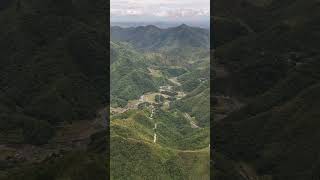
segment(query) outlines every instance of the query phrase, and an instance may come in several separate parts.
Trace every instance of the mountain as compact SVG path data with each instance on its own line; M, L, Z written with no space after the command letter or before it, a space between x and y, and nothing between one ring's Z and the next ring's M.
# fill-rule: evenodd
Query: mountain
M160 21L148 22L140 21L142 22L137 22L131 21L133 22L127 21L129 22L117 21L113 21L111 18L111 26L118 26L126 28L130 27L134 27L151 25L151 24L156 26L160 28L166 28L175 27L181 25L181 22L175 21L170 22L166 21ZM210 24L208 21L204 20L205 21L196 21L186 22L189 26L202 27L200 28L210 29Z
M125 106L127 103L127 101L139 98L143 94L146 92L153 91L157 90L157 86L155 82L150 75L146 65L143 60L143 56L137 52L129 46L122 43L117 43L111 42L111 72L112 76L111 81L111 98L112 106Z
M47 7L39 1L35 1L31 3L20 1L21 6L19 10L15 7L15 3L11 2L12 5L1 11L1 24L4 29L0 32L1 45L1 85L1 94L8 103L3 103L2 113L8 113L8 119L17 114L31 118L44 123L49 123L53 125L65 121L72 121L94 117L97 109L106 101L106 96L104 93L106 89L105 81L108 79L104 75L108 72L102 67L107 65L105 58L107 54L103 40L99 37L103 37L103 31L95 25L87 23L78 16L64 15L55 8L60 8L59 5ZM31 6L35 9L40 8L40 12L31 11ZM46 9L52 13L45 13ZM74 7L74 10L81 10ZM92 46L88 46L89 42Z
M177 108L181 110L189 113L197 119L200 126L209 127L210 125L210 86L209 82L210 72L210 61L209 55L205 58L200 60L200 63L193 64L190 68L191 70L181 75L177 78L182 85L181 88L183 91L188 92L185 97L172 103L172 108Z
M58 153L59 158L55 159L52 152L58 151L62 147L56 142L63 130L68 130L66 134L81 136L90 142L90 135L96 133L92 123L96 116L97 111L107 103L107 85L108 79L107 60L108 54L105 33L105 16L107 4L103 1L97 1L93 2L85 0L73 1L36 0L32 1L20 0L1 1L0 16L0 23L1 27L0 34L0 72L0 95L1 99L0 106L0 130L1 158L0 178L5 178L21 179L21 177L14 177L25 173L25 171L34 172L31 168L38 169L37 173L27 176L23 176L24 179L45 179L49 176L53 178L73 178L80 175L72 172L72 168L84 167L85 163L72 152L77 148L71 147L73 139L67 136L61 139L68 150L64 153ZM79 166L75 166L71 163L61 167L69 155ZM88 136L82 131L81 124L86 124L87 129L94 129ZM47 175L54 171L59 171L58 168L71 170L62 174ZM91 156L86 151L81 153L86 162ZM54 166L49 168L50 161L55 161ZM29 146L33 150L26 152ZM95 168L104 170L104 166ZM35 160L40 165L34 165ZM13 155L20 154L19 158ZM92 153L96 157L100 155Z
M142 27L128 28L112 27L111 38L111 119L110 129L111 131L110 168L111 179L208 179L210 167L209 146L210 142L209 113L209 85L208 81L209 73L209 45L204 43L209 43L208 38L203 43L188 36L196 33L202 37L204 30L199 28L194 28L184 25L167 29L161 29L152 25Z
M213 79L216 95L222 94L240 100L244 105L229 114L224 118L214 123L213 132L213 139L218 156L215 164L217 180L223 177L234 179L243 179L245 174L253 178L292 179L311 179L318 176L319 164L318 156L319 147L315 141L319 137L317 132L319 115L317 108L319 100L319 58L320 52L318 46L320 35L318 31L319 6L317 1L273 1L262 3L247 1L240 3L230 1L217 1L216 18L221 17L228 20L236 20L240 22L238 27L250 27L251 31L236 36L232 39L224 40L215 48L215 75ZM229 8L228 15L222 10ZM215 32L215 36L219 38L219 32Z
M140 50L147 51L173 51L174 49L189 48L194 49L205 48L209 48L209 30L195 27L188 26L184 24L174 27L165 29L161 29L153 25L135 27L127 28L123 28L116 26L111 27L111 40L115 42L119 41L123 41L131 43L134 47Z

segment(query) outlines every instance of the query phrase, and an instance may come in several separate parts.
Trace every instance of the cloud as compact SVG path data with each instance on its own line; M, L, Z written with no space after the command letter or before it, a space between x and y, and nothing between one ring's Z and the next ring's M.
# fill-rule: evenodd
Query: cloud
M192 0L111 0L111 17L115 17L124 16L122 17L131 16L140 16L157 17L180 18L186 18L191 17L204 16L209 17L210 13L210 0L196 0L198 1Z
M209 10L204 9L200 9L182 8L175 8L177 9L173 9L165 10L153 13L152 15L166 17L175 17L179 18L180 17L189 17L204 16L208 16L210 15Z

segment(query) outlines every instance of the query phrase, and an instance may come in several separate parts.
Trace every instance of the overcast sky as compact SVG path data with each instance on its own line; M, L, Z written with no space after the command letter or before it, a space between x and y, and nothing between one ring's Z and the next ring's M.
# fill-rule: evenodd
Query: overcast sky
M111 21L166 21L184 22L191 21L208 21L210 14L210 0L111 0Z

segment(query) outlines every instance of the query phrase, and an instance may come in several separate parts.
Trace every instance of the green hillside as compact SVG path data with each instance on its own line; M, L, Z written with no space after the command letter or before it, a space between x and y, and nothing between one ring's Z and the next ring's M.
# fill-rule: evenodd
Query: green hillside
M208 39L197 42L186 34L198 33L203 38L207 32L199 28L194 28L184 25L175 28L161 29L151 25L146 27L129 28L111 27L111 34L111 96L111 158L110 163L111 179L209 179L210 171L210 164L209 146L210 142L209 113L209 85L208 81L209 71L209 64ZM199 36L196 40L202 40ZM160 47L160 51L155 50Z
M107 72L103 66L106 66L106 51L103 39L101 39L104 33L100 27L94 24L88 22L95 14L86 17L86 19L75 13L65 14L60 8L70 8L69 10L79 11L82 7L68 6L68 2L48 7L49 2L35 1L30 2L26 1L20 1L19 9L17 9L15 1L11 1L8 7L0 11L0 23L3 29L0 33L1 63L1 96L5 98L7 102L2 101L1 112L2 116L7 116L7 121L13 129L22 127L20 123L27 123L27 121L20 122L13 120L17 116L21 116L27 119L32 119L39 122L39 126L48 127L53 126L59 122L93 118L97 110L106 100L105 90L106 86L104 82L108 78L104 76ZM1 123L5 123L5 119L1 118ZM98 8L95 13L100 13ZM88 46L89 42L92 46ZM49 11L53 13L46 13Z
M151 112L132 111L122 117L112 117L111 126L111 179L144 179L148 178L171 179L192 179L192 177L201 177L205 180L209 175L209 149L206 148L209 142L209 129L199 130L190 128L186 119L182 116L177 116L171 113L163 112L152 120L147 117ZM157 144L153 143L153 127L155 122L158 122L157 132L158 138ZM121 166L121 170L118 168Z
M217 15L230 19L237 18L244 25L254 30L246 34L242 34L219 45L215 52L216 66L224 69L224 73L218 72L212 82L217 88L215 92L240 99L245 105L218 122L214 123L213 133L216 150L222 157L214 166L218 169L224 169L220 177L232 177L236 174L241 177L242 172L237 168L239 163L245 165L246 173L253 177L279 179L283 180L288 179L312 179L319 176L318 171L319 167L318 156L319 147L315 141L318 137L316 130L318 126L317 120L320 116L316 107L319 100L319 53L318 43L320 36L318 29L319 8L317 1L270 1L266 3L256 4L246 0L243 4L228 1L217 1ZM232 167L228 173L223 167L226 162ZM229 6L230 14L225 14L222 10ZM219 36L218 32L214 35Z
M138 99L143 93L156 90L157 86L153 79L148 73L147 65L144 62L144 57L129 46L122 43L117 43L111 42L111 68L110 68L112 76L111 81L111 90L112 106L124 106L128 100Z
M67 164L69 156L79 167L86 168L85 161L100 155L95 153L90 155L83 151L84 160L72 153L78 149L71 146L72 138L63 139L64 143L53 143L64 128L72 127L82 123L87 125L87 129L93 128L92 120L96 118L97 111L107 103L107 96L106 92L108 79L107 60L108 54L107 49L105 31L107 4L103 1L97 1L93 2L85 0L73 1L35 0L31 1L21 0L8 0L0 2L0 58L0 99L0 152L0 179L9 178L14 179L46 179L50 177L54 179L65 178L77 180L83 171L75 175L75 168L73 163ZM105 168L105 164L96 170L88 169L82 180ZM59 158L55 161L53 155L56 150ZM65 175L50 176L58 171ZM79 129L74 129L77 135L81 136L83 132L78 133ZM54 161L55 166L43 160ZM99 165L104 164L96 161L91 164ZM57 152L61 149L67 149L66 152ZM92 132L84 136L89 139Z

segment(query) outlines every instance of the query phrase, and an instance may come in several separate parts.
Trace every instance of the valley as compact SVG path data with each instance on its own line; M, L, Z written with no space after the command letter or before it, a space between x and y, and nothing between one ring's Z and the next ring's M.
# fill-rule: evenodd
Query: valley
M120 29L115 26L117 38L113 38L111 32L111 51L114 55L111 66L111 144L111 158L110 162L111 172L111 179L195 179L195 177L202 179L209 179L210 171L210 147L210 126L209 111L205 112L209 107L209 87L209 49L205 46L196 47L197 44L181 44L181 31L185 32L183 42L189 38L186 33L196 32L209 39L208 34L201 29L184 25L163 30L153 26L138 27L133 29L147 34L154 31L160 34L164 33L163 41L155 42L162 44L159 51L147 48L153 44L147 44L143 51L140 49L145 37L150 37L147 35L141 36L140 42L135 41L135 36L127 36L133 41L126 39L117 40L120 31L128 33L129 29ZM177 39L165 41L169 35ZM121 91L112 91L120 87ZM120 171L120 167L126 169Z

